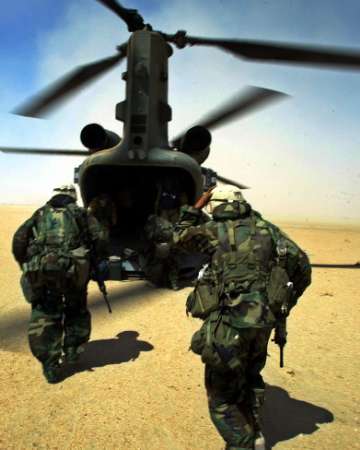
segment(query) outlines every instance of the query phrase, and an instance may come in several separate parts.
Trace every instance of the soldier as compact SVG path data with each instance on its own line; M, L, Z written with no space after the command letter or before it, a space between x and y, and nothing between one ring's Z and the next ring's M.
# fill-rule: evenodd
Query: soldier
M180 276L180 271L185 255L183 250L178 246L173 246L174 224L166 214L169 210L165 206L172 205L171 201L177 196L164 191L166 194L162 199L170 197L159 205L163 206L158 215L152 214L148 218L144 228L146 239L148 243L147 249L145 253L145 272L148 279L158 285L168 286L174 290L179 290L183 281ZM188 224L192 225L194 218L191 208L187 208L187 214L183 213L181 225L185 229ZM200 210L195 208L195 216L197 224L204 223L209 220L209 216ZM179 217L180 205L177 203L176 214L170 217ZM181 226L177 224L177 229ZM209 190L206 195L210 194ZM175 210L170 209L173 213Z
M259 410L264 401L265 386L261 374L266 361L268 339L277 319L286 309L287 315L311 281L311 268L306 254L276 226L267 221L246 202L240 191L215 189L211 198L212 220L199 226L200 209L209 201L209 194L202 197L195 207L184 207L177 228L176 243L189 251L200 250L209 256L208 262L201 271L195 287L187 301L187 311L193 316L204 320L202 327L194 335L191 342L191 350L201 356L205 366L205 380L210 416L216 428L226 442L226 449L236 450L261 448L265 446L259 419Z
M146 241L145 249L142 258L142 265L147 279L159 286L167 286L169 283L171 288L177 290L177 271L171 254L171 250L173 241L173 226L167 219L151 213L146 222L144 228L144 233Z
M88 211L102 224L109 235L111 228L117 224L117 213L115 204L111 198L108 194L102 193L92 199L88 207Z
M21 282L25 298L31 303L32 311L28 331L30 348L34 356L42 363L44 375L49 383L61 382L61 369L60 364L63 350L65 362L72 363L78 359L81 346L89 340L91 324L90 314L87 308L87 286L90 276L91 259L103 269L107 252L106 233L96 219L76 204L76 192L73 184L55 189L54 194L49 201L20 226L14 235L12 247L14 256L23 271Z

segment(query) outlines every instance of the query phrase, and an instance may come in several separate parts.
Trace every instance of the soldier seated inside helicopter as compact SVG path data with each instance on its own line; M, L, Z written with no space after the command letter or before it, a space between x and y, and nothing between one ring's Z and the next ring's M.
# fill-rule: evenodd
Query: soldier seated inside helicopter
M165 244L166 239L158 234L161 232L157 230L157 238L154 237L153 225L157 228L162 229L166 228L171 229L172 225L178 220L180 207L190 202L194 195L190 176L182 170L166 168L166 172L160 168L152 168L132 167L120 168L108 167L105 171L103 167L89 176L86 185L91 188L83 194L90 199L88 205L90 210L107 229L109 234L112 258L110 264L119 259L125 260L130 258L135 265L136 271L143 270L144 276L157 284L168 284L167 278L163 280L164 270L164 264L169 267L170 256L159 253L159 244ZM124 279L124 274L114 275L114 270L110 276L116 279ZM176 262L172 261L172 268Z

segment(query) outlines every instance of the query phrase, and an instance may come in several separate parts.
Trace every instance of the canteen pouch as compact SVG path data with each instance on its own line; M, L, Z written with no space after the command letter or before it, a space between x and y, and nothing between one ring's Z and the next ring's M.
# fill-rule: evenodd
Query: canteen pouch
M82 287L86 285L89 279L90 275L90 251L84 247L79 247L75 249L68 252L72 262L67 274L67 277L71 279L73 284L78 287Z
M210 366L217 371L222 371L235 370L242 363L237 357L237 350L238 330L232 327L229 319L229 315L218 311L213 311L205 321L200 329L193 335L190 348L195 353L201 356L202 362Z
M221 294L221 287L218 282L218 278L213 270L207 267L201 275L197 282L194 290L188 296L186 304L186 312L191 314L195 318L205 319L208 315L219 307L219 298Z
M272 268L267 286L268 303L273 313L273 314L277 315L280 311L282 305L288 301L289 291L288 286L289 278L287 273L285 269L279 265L277 265Z

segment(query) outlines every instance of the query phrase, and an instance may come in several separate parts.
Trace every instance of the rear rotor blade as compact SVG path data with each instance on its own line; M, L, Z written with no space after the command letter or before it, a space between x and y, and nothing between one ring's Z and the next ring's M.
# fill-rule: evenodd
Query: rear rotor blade
M143 29L145 25L142 17L137 10L133 9L129 9L125 8L116 1L114 0L96 0L105 6L112 11L117 15L124 21L125 21L128 26L128 31L132 32L134 31Z
M217 179L221 182L225 184L228 184L239 188L240 189L249 189L249 187L247 186L232 180L224 177L217 174Z
M229 101L210 113L199 122L199 125L211 130L232 120L240 116L243 116L272 102L289 97L287 94L274 90L257 87L249 86L245 90L238 94Z
M89 152L85 150L76 150L54 149L44 149L26 148L4 147L0 147L0 151L6 153L28 154L49 155L55 156L59 155L72 156L85 156L83 157L89 156Z
M206 38L187 36L185 32L180 31L173 35L165 35L168 40L176 44L180 49L187 45L198 45L213 46L229 52L238 57L251 60L262 62L295 64L315 66L322 68L345 69L360 70L360 51L356 51L351 49L344 49L333 47L304 45L261 41L229 39L222 39Z
M278 91L257 87L249 86L243 91L234 96L228 101L213 111L195 124L211 130L224 124L240 116L244 116L272 102L289 97L288 95ZM176 147L178 147L185 132L177 136L171 143Z
M19 115L38 118L43 117L53 109L91 82L121 61L124 57L122 46L119 48L121 53L90 64L79 66L72 71L55 82L14 110L13 113Z

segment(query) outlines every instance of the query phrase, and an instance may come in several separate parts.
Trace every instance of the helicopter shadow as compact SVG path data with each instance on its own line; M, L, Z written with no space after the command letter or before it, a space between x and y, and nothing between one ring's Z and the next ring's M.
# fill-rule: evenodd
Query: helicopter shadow
M92 341L84 345L84 351L80 354L80 358L77 363L65 366L63 372L63 378L65 379L70 377L77 373L85 371L92 371L96 368L103 367L108 365L119 364L135 360L139 357L141 352L150 351L154 349L153 345L148 342L137 339L140 334L136 331L123 331L117 334L115 338Z
M266 385L266 399L261 413L263 424L263 432L266 443L266 450L270 450L279 442L289 440L301 434L311 434L318 430L320 424L333 422L334 416L330 411L326 409L307 402L290 397L287 391L277 386Z

